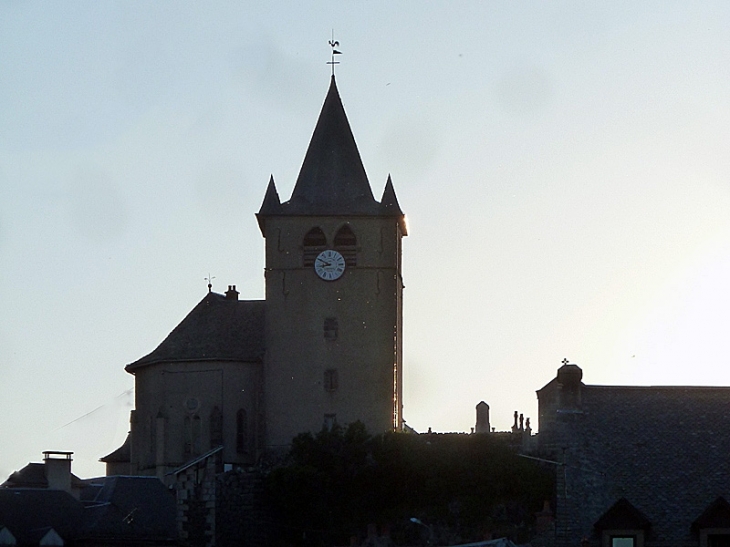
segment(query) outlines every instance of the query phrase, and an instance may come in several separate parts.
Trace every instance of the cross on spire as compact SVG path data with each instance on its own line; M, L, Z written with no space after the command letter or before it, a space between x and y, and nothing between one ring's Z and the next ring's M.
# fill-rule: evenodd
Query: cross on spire
M339 42L334 39L334 32L332 29L332 39L328 41L328 42L332 49L331 54L331 61L326 63L332 65L332 76L334 76L335 70L335 65L340 63L335 60L335 55L341 55L340 51L336 49L340 45Z
M568 359L566 358L565 357L562 361L563 366L564 365L568 365L569 363Z

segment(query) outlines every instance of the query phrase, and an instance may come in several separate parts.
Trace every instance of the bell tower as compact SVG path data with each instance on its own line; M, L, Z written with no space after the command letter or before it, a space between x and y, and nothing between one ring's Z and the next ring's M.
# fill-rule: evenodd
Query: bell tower
M344 425L360 419L372 434L402 428L402 303L401 240L407 233L404 215L400 208L389 176L380 203L374 197L333 77L290 200L281 202L272 176L257 218L266 243L266 297L264 381L265 446L274 449L287 446L296 434L307 431L316 432L337 423Z

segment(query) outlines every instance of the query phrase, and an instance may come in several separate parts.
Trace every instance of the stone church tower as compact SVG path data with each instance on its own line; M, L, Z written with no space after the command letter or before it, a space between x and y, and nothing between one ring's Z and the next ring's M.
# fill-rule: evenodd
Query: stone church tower
M281 203L272 177L257 219L266 244L265 301L240 301L234 285L223 295L210 291L154 351L125 367L135 378L135 401L129 437L122 447L105 457L108 474L156 474L162 478L207 454L220 454L223 463L238 466L252 465L266 452L284 450L296 434L361 420L372 433L402 429L402 306L401 243L407 227L389 177L380 203L374 198L333 78L290 200Z
M401 239L406 233L405 220L389 178L381 202L375 200L333 78L290 200L281 204L272 177L257 219L266 242L265 407L267 444L271 447L286 446L296 433L361 420L373 434L402 427L402 302Z

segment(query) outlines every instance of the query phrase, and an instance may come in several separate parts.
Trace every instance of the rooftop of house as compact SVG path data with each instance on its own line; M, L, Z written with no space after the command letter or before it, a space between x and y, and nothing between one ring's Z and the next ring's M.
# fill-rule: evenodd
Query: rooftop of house
M42 538L52 529L65 541L91 540L96 542L107 540L123 541L127 544L171 544L176 540L175 505L174 497L156 477L132 477L113 476L81 481L86 485L79 501L66 491L37 487L14 488L8 487L0 488L0 530L7 529L20 545L38 545Z
M12 473L0 486L0 489L5 488L48 488L49 485L46 473L45 463L31 462L21 469ZM84 481L72 473L71 476L71 487L80 488L84 486Z
M561 367L557 377L538 391L540 406L540 443L542 447L555 449L566 470L567 489L585 527L591 526L620 499L624 498L649 521L658 538L681 538L690 535L690 526L718 496L730 497L730 462L726 456L730 451L730 387L704 386L623 386L585 385L572 368L567 378L561 376Z

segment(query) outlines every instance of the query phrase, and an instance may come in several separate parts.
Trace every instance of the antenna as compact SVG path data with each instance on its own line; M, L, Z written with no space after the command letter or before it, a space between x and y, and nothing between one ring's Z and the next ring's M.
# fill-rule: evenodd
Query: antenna
M327 64L332 65L332 75L334 78L335 72L335 65L340 63L335 60L335 55L342 55L341 51L335 49L340 46L339 41L334 40L334 30L332 30L332 38L328 42L332 49L331 54L331 61L327 62Z

